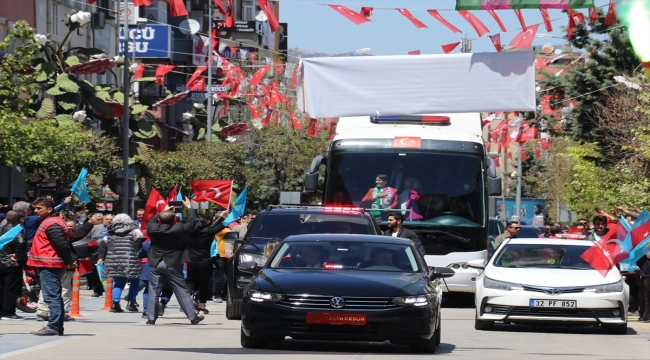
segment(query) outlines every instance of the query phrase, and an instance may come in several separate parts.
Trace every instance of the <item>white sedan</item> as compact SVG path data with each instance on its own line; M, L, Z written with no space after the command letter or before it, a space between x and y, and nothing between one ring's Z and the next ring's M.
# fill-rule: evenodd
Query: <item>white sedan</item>
M604 277L580 257L594 243L590 241L554 239L525 239L514 238L505 241L487 263L483 260L475 260L468 262L469 266L485 270L476 278L475 293L476 312L475 325L476 330L492 330L496 321L511 323L564 325L574 324L586 325L591 324L603 326L610 332L616 334L625 334L627 330L627 312L629 297L629 290L618 270L614 268Z

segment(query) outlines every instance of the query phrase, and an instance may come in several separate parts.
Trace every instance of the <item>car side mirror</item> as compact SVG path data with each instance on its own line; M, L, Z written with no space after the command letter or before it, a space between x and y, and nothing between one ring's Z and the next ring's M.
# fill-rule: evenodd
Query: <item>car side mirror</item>
M477 269L484 269L485 267L485 260L483 259L479 259L475 260L472 260L467 262L468 267L474 268Z
M252 261L254 262L246 262L239 264L237 268L241 272L251 274L256 274L258 270L258 266L256 262Z
M455 275L455 271L452 269L444 267L436 267L430 271L429 276L428 276L430 280L441 278L451 277Z
M239 237L239 232L231 231L225 234L224 233L223 240L226 241L234 241L238 239Z

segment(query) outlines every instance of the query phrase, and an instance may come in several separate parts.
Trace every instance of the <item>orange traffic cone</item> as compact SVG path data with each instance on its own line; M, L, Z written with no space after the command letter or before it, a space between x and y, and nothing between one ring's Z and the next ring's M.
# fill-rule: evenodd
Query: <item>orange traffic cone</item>
M72 287L72 291L71 308L69 316L74 317L80 317L84 316L79 313L79 300L80 275L77 269L73 274Z
M112 298L113 284L113 280L112 278L108 278L106 282L105 300L105 304L104 307L100 310L110 310L112 306Z

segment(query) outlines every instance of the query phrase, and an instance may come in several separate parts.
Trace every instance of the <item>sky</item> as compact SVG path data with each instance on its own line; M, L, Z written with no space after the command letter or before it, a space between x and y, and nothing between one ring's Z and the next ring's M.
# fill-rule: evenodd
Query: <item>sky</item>
M491 32L480 38L468 22L454 11L455 0L280 0L280 22L288 22L289 47L305 49L331 54L336 54L352 52L358 49L369 48L372 55L406 55L408 51L420 50L422 54L442 54L441 45L457 42L465 35L472 40L472 52L491 52L496 51L488 36L500 32L499 27L487 11L473 11ZM568 21L566 13L553 9L548 11L551 19L562 18L553 22L553 33L548 33L542 24L537 34L549 34L559 38L535 38L533 46L549 43L558 48L563 47L565 30ZM328 4L342 5L357 11L363 6L375 8L370 22L357 25L326 5ZM501 43L506 46L521 30L521 26L513 10L497 10L496 12L508 31L501 34ZM543 23L540 11L535 9L523 9L522 13L527 25ZM454 33L427 13L428 8L438 10L445 19L464 33ZM426 24L428 28L417 29L409 20L393 8L408 8L414 17ZM605 6L603 11L607 11L608 0L595 0L596 6ZM587 18L588 9L581 10ZM460 53L460 45L453 52Z

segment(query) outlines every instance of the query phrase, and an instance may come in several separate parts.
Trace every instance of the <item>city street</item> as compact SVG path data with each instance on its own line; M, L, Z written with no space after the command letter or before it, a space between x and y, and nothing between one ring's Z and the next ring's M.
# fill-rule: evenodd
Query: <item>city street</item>
M247 359L277 358L290 359L304 359L308 356L315 359L395 359L412 356L459 357L489 359L539 359L551 356L575 359L648 359L650 355L650 325L630 322L627 335L610 335L597 328L530 327L498 324L494 332L474 331L473 308L442 308L442 342L434 355L412 355L407 347L388 344L303 341L286 340L282 343L272 343L269 349L244 349L240 346L239 321L230 321L225 318L225 304L208 303L210 312L202 323L192 327L173 300L155 326L147 326L139 313L116 314L97 310L103 306L104 298L89 298L90 292L83 290L81 308L83 317L65 324L66 335L62 337L39 337L28 334L46 324L34 321L35 315L29 313L27 321L0 321L0 358L47 359L93 358L100 359L175 359L188 355L193 359L208 359L218 355L220 359L232 359L247 355Z

